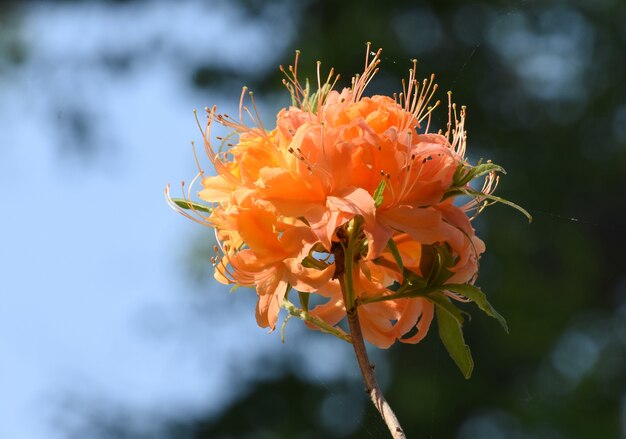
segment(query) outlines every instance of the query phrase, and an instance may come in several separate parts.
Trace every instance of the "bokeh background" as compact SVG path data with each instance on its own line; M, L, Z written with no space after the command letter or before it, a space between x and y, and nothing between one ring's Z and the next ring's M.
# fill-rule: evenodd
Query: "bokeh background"
M409 438L626 438L626 2L620 0L394 1L184 0L179 2L137 1L0 2L0 183L2 187L0 266L0 437L10 439L71 438L300 438L385 438L388 434L366 397L350 347L337 339L304 330L300 321L289 321L283 345L278 333L268 334L254 324L254 292L243 290L231 294L211 279L211 232L178 216L167 208L162 194L165 184L189 181L196 171L189 141L200 141L191 110L217 104L222 112L234 112L242 84L252 88L266 124L290 100L281 86L277 65L292 62L294 49L302 50L302 69L311 77L316 59L342 73L341 87L362 68L366 41L384 49L382 68L369 93L396 92L414 57L422 78L436 72L443 100L450 89L456 101L468 106L469 153L472 159L489 158L508 169L497 192L527 208L535 216L530 226L519 213L499 205L489 209L474 224L489 248L481 263L480 285L509 322L509 335L478 311L464 329L476 363L473 378L464 381L434 331L419 345L372 351L377 374ZM443 108L433 120L441 125L447 119Z

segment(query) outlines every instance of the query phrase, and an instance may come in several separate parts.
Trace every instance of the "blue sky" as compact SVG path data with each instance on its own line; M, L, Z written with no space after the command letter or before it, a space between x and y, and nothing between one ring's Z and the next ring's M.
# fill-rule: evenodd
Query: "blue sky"
M246 290L231 296L212 279L208 260L194 263L205 267L203 285L190 281L190 248L209 243L210 231L185 220L167 207L162 193L166 183L172 182L175 194L181 179L190 180L196 171L189 141L200 139L191 110L218 103L225 112L237 102L240 90L233 90L234 101L215 92L198 92L191 87L190 68L194 62L209 60L239 68L276 68L275 55L289 39L288 22L282 43L264 40L267 29L263 23L246 22L241 14L226 3L212 9L190 1L177 3L151 2L114 6L96 3L29 4L14 17L19 38L28 53L21 65L3 65L0 88L0 179L3 189L0 309L0 438L26 439L63 437L61 426L77 421L61 409L66 398L101 401L146 412L170 414L220 406L235 394L242 371L234 372L232 365L260 353L282 348L278 334L267 335L254 321L254 293ZM88 129L75 139L67 129L78 111L88 117ZM130 64L121 75L100 61L105 57L130 57Z

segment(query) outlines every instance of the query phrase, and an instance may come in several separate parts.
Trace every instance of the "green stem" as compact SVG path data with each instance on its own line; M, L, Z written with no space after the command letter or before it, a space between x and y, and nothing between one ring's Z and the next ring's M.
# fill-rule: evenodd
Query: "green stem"
M359 234L354 232L359 229L348 227L348 246L337 246L335 256L336 268L335 272L339 281L344 301L354 351L365 383L366 389L374 405L381 415L394 439L407 439L394 412L384 396L377 382L374 372L374 366L370 363L366 349L357 311L353 279L353 273L354 254L352 250Z
M330 334L347 342L352 344L351 336L340 329L330 325L321 319L311 315L303 309L298 308L291 302L288 299L284 298L282 304L282 308L286 310L291 315L318 327L322 332Z
M358 243L357 237L360 232L360 228L354 218L349 224L347 230L348 239L347 246L343 249L344 255L343 279L345 286L345 290L344 303L347 309L351 309L355 307L355 301L356 297L354 289L354 282L353 278L355 251Z
M438 285L436 286L432 286L416 289L411 289L404 291L399 291L395 293L387 295L367 297L363 298L359 298L358 305L363 305L369 303L373 303L385 301L405 298L420 297L428 295L430 293L442 290L445 290L445 285Z

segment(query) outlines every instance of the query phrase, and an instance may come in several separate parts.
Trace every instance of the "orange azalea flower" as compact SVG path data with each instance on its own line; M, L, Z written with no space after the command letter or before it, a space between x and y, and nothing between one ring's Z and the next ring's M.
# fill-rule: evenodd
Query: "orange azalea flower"
M397 342L416 344L426 336L435 317L441 340L466 379L472 374L473 360L462 335L463 315L454 303L473 301L480 309L506 327L505 319L490 305L484 293L474 285L478 270L478 259L486 248L470 224L469 211L478 213L489 204L500 201L524 211L516 205L493 195L502 168L490 162L471 166L466 160L465 108L458 112L449 95L447 132L429 133L431 111L440 104L428 105L437 88L432 76L420 84L415 78L416 61L399 96L362 96L380 65L380 49L370 61L370 47L368 43L364 73L353 77L351 87L338 91L333 90L338 78L331 72L323 83L318 62L318 88L314 93L301 85L297 77L298 59L288 69L284 83L291 94L293 105L278 112L275 127L269 130L262 125L251 93L252 112L244 103L246 88L242 91L238 120L209 109L206 131L199 125L206 152L217 174L206 177L200 167L184 199L171 199L166 187L166 196L171 205L189 218L216 229L215 278L222 283L255 288L257 296L256 319L259 326L275 330L281 306L312 328L337 336L353 346L369 395L395 438L405 438L404 432L377 385L363 340L385 349ZM215 122L233 130L226 152L212 148L210 128ZM200 178L202 187L197 196L209 205L191 202L191 186ZM475 190L469 182L484 175L483 190ZM459 194L472 199L460 208L453 202ZM300 309L288 298L291 290L298 292ZM347 334L339 325L345 318L351 333ZM311 301L311 295L321 296L326 301ZM254 122L250 127L244 121L244 114Z
M336 230L356 215L364 216L366 223L365 232L368 236L370 248L369 258L373 258L382 250L400 221L418 228L423 231L434 231L442 225L439 215L433 211L423 211L421 207L439 203L452 182L453 175L461 163L465 145L462 122L458 125L452 145L443 134L418 134L419 123L431 112L426 106L436 87L431 81L424 81L422 89L418 87L412 70L410 75L406 103L402 104L384 96L361 98L363 90L376 70L379 61L378 55L368 64L364 74L354 81L353 87L342 92L330 91L323 101L319 100L314 112L295 107L280 111L277 120L277 128L266 137L277 137L275 153L284 155L284 165L274 166L270 162L258 176L259 197L270 202L283 215L303 217L307 220L318 237L328 250ZM373 194L383 178L386 184L383 203L375 212ZM304 93L295 77L291 80L297 95ZM430 238L433 243L440 238L440 234Z
M207 129L203 133L205 150L217 174L209 177L199 172L202 188L197 195L211 206L199 206L186 199L173 204L187 216L192 217L185 209L193 209L201 216L195 220L215 228L219 249L215 277L221 282L256 288L258 325L275 329L279 310L290 290L323 296L328 301L309 310L304 298L300 315L311 327L328 331L346 316L346 306L336 270L337 249L356 239L353 269L354 302L365 338L383 349L396 342L417 343L427 334L437 306L448 306L440 300L468 301L461 291L480 299L482 293L471 289L477 275L479 258L486 248L475 234L467 213L473 210L479 211L490 201L502 201L491 195L497 183L494 172L502 169L490 163L473 168L466 161L465 109L458 112L449 99L447 132L429 133L430 114L440 103L428 104L437 89L432 77L420 83L415 79L415 62L402 93L394 98L383 96L363 97L364 90L378 69L380 50L370 59L367 55L364 72L353 79L351 87L338 91L332 90L337 80L332 71L324 83L320 78L318 63L318 92L312 93L297 80L298 55L284 82L292 95L293 105L278 112L275 127L268 131L260 122L251 94L252 112L244 103L246 87L242 93L238 120L208 109ZM210 128L214 122L234 130L235 139L226 152L213 149ZM362 225L355 236L346 239L347 224L358 218ZM488 175L482 191L474 191L468 184L473 178ZM470 195L474 199L461 208L453 204L455 195ZM253 121L252 127L244 123L244 115Z
M309 252L315 241L315 237L304 224L290 225L279 221L274 213L253 205L241 208L235 215L236 229L245 248L236 248L229 242L227 237L223 234L222 249L224 255L216 270L216 278L223 283L255 287L259 296L256 315L259 326L275 329L278 313L285 295L291 286L305 292L314 292L328 282L333 274L334 266L328 266L324 271L303 267L300 262Z

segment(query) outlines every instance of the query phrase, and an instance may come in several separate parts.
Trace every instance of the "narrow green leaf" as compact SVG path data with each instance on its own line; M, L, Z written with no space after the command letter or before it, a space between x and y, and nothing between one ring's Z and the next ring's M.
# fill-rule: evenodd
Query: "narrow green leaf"
M491 172L493 171L503 173L501 174L506 174L506 171L501 166L491 162L486 162L488 163L478 165L472 168L473 173L472 178L476 178Z
M375 207L377 208L381 206L384 200L383 194L386 186L386 179L383 177L381 181L377 187L374 193L373 198L375 202Z
M390 239L388 243L388 245L389 249L392 254L395 261L398 266L400 271L403 272L404 270L402 259L396 244L393 240L394 239Z
M484 292L483 292L477 287L467 284L448 284L443 286L443 288L462 295L473 301L481 310L491 317L495 318L502 326L507 333L509 332L507 323L504 317L496 311L494 307L489 302Z
M465 174L466 166L462 163L457 166L457 167L453 176L453 187L458 186L459 186L459 183L466 173Z
M463 189L462 192L463 194L475 197L479 197L502 203L511 207L517 210L527 217L530 223L532 220L532 216L525 209L518 205L514 203L503 198L499 197L489 194L482 193L482 192L469 189Z
M438 305L436 311L439 333L441 339L448 352L459 368L461 372L466 379L470 378L472 373L474 364L469 347L465 344L461 324L444 309Z
M212 208L201 204L190 201L185 199L177 198L170 199L178 206L184 209L189 210L194 210L208 213L212 213Z

